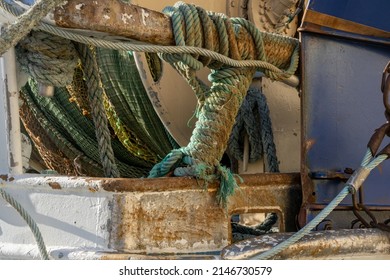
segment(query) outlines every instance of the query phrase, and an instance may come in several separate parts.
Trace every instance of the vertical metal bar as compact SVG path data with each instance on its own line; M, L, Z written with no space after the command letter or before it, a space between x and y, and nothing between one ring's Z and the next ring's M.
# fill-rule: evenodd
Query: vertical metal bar
M5 172L3 173L18 174L23 173L22 152L19 111L19 94L16 75L16 65L15 52L14 48L10 48L2 57L0 65L1 78L0 83L0 91L2 104L0 112L0 116L3 121L2 125L0 127L4 133L0 133L2 136L0 140L2 144L1 153L2 159L8 159L6 160L1 160L0 170Z
M9 160L8 147L8 137L7 133L8 128L7 123L7 113L6 90L6 78L5 71L4 58L0 55L0 174L7 174L9 171L8 165Z

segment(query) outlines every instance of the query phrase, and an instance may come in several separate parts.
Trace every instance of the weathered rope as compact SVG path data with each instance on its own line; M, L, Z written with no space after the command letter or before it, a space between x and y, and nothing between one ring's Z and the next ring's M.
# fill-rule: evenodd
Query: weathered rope
M67 29L54 26L42 22L36 27L40 30L74 41L85 44L103 48L129 51L157 53L184 54L194 54L211 59L225 65L241 68L250 67L254 67L259 70L268 70L276 73L282 76L287 75L292 75L295 71L298 65L299 49L299 41L295 39L275 34L268 34L258 31L261 35L258 36L262 37L267 36L275 40L286 44L293 45L293 50L291 56L290 63L287 70L282 70L270 62L247 58L246 60L236 60L211 50L203 48L188 46L162 46L142 43L135 41L127 42L111 41L104 39L93 38ZM0 7L6 11L18 17L24 10L20 7L15 7L2 0L0 0ZM205 40L207 47L207 40Z
M53 0L49 1L41 0L37 0L33 6L29 10L23 14L12 24L7 27L1 32L0 43L0 57L10 48L14 46L34 28L48 13L65 0ZM10 8L8 4L6 10L15 12L18 10ZM7 3L2 3L2 7L7 5Z
M249 158L249 162L255 162L265 155L266 162L269 172L279 172L279 168L273 136L272 127L272 123L270 117L266 98L258 88L250 88L240 108L228 142L229 153L235 158L239 160L243 160L243 132L245 131L249 137L250 151Z
M264 155L267 168L269 172L279 172L279 165L276 153L276 148L274 142L270 114L265 95L258 88L250 88L241 106L237 116L236 121L228 142L228 147L230 155L237 159L243 160L243 140L244 142L243 131L248 135L250 151L249 156L249 162L254 162L258 160ZM263 222L253 228L249 228L244 226L238 225L234 227L235 231L244 234L263 234L270 230L277 221L278 217L276 213L269 213Z
M67 39L44 32L33 31L18 43L16 51L18 61L24 70L38 82L44 85L47 85L59 87L64 87L72 83L74 70L76 68L78 61L77 53L71 41Z
M228 196L232 194L238 186L233 176L229 170L219 165L221 159L226 149L229 135L232 129L237 112L243 101L255 71L255 67L241 68L235 68L210 60L201 59L197 56L186 54L161 54L161 57L173 65L183 76L195 91L199 103L198 114L198 119L189 144L184 148L173 151L159 164L152 170L149 177L163 176L174 170L175 176L193 176L203 179L207 182L216 179L220 179L220 187L217 197L221 205L226 205ZM240 19L229 19L225 16L206 12L199 7L179 2L173 7L169 7L164 10L172 19L172 23L176 44L180 46L187 46L204 47L201 42L208 42L208 47L224 56L228 56L236 60L243 60L256 58L262 61L267 61L261 34L253 25ZM212 83L211 89L205 92L196 79L194 72L207 65L212 71L208 78ZM252 35L255 45L255 49L240 49L236 36L243 27ZM274 79L282 79L292 74L296 68L296 59L292 59L287 71L274 72L267 69L262 69L267 76ZM217 36L209 36L211 30L216 30ZM203 40L209 34L208 40ZM277 164L271 168L277 169Z
M64 37L77 41L95 44L105 48L110 48L149 52L166 52L174 54L183 53L185 55L176 55L167 56L167 60L171 61L185 76L197 94L200 101L199 118L190 143L183 151L185 155L191 156L197 167L197 174L203 174L200 178L216 172L222 181L231 182L236 186L233 176L228 176L225 169L219 167L219 162L225 150L227 139L232 127L238 108L244 97L251 81L252 76L256 68L261 70L268 76L274 79L283 79L294 73L297 66L298 56L298 42L279 36L277 40L283 40L292 46L292 55L289 63L278 61L277 56L266 58L262 36L268 36L260 32L250 23L241 19L228 19L224 16L206 12L200 8L182 3L178 3L171 9L174 26L177 47L168 47L127 43L110 42L89 38L42 23L40 28L54 34L60 34ZM194 76L194 71L206 65L213 69L210 79L214 85L206 93ZM251 34L255 46L248 44L252 49L240 49L236 37L243 28ZM217 42L207 40L213 38L208 31L217 30ZM207 50L197 47L206 41L205 46L212 50ZM179 38L184 33L179 30L185 30L186 38ZM243 69L233 68L228 66L241 67L247 67ZM281 71L276 65L287 69ZM227 126L220 125L228 120ZM203 58L209 56L213 61ZM197 38L202 35L204 39ZM189 53L196 54L192 57ZM209 143L203 146L203 142ZM193 38L195 33L197 37Z
M49 256L42 236L37 224L24 208L21 205L18 201L17 201L8 193L1 187L0 188L0 193L1 197L13 207L27 223L31 230L37 243L40 254L42 259L47 260L49 260Z
M80 55L84 69L84 74L88 89L88 95L90 103L91 113L95 126L99 149L100 157L105 175L107 177L121 177L115 161L115 156L112 148L110 131L109 130L107 116L105 112L103 97L103 90L100 84L99 72L94 52L88 46L81 44L77 44L76 48Z

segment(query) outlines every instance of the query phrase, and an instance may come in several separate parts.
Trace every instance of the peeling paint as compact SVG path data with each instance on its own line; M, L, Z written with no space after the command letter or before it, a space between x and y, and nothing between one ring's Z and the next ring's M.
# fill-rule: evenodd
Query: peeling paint
M140 10L142 11L142 17L143 25L147 26L145 25L147 25L146 20L149 16L149 12L144 9Z
M123 23L128 24L128 20L130 20L134 22L135 20L133 17L133 15L131 15L124 13L123 15L122 13L121 21L122 19Z
M76 10L80 10L85 6L82 2L81 4L77 4L75 7Z

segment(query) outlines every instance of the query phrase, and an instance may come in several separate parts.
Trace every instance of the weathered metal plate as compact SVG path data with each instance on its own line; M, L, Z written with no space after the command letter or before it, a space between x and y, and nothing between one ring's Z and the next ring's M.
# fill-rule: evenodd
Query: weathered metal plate
M330 230L310 233L275 256L273 259L315 260L336 259L369 259L386 260L390 259L390 233L382 231L378 229L355 229L353 230L337 230L339 231ZM234 244L224 249L221 254L221 258L230 260L247 259L253 257L266 251L286 240L293 235L290 233L278 233L270 235L266 235L242 241Z
M310 217L310 209L318 209L330 202L338 193L344 185L339 176L348 176L344 171L358 168L367 148L367 144L375 129L385 123L384 110L382 99L381 87L382 72L390 58L390 51L387 45L361 40L343 38L315 33L311 30L304 29L301 34L302 50L303 89L302 98L302 127L303 133L302 176L304 208L309 209L301 218L302 226ZM385 210L390 204L390 162L384 162L381 166L373 171L364 184L363 193L363 203L375 208ZM341 204L345 206L352 205L349 197ZM312 1L313 5L318 4L324 6L326 1ZM338 4L343 5L347 1L342 1ZM359 7L364 10L365 4ZM357 12L355 8L352 12Z
M38 224L51 257L68 259L81 258L101 258L107 254L183 254L199 254L214 255L231 243L232 237L230 225L231 216L235 214L246 213L277 212L280 218L279 226L281 231L292 231L296 230L295 221L301 202L300 175L296 174L274 174L244 175L240 188L230 199L226 209L222 209L216 202L217 183L204 187L201 181L189 178L127 179L116 179L36 176L32 177L15 177L2 176L1 187L12 195L28 212ZM30 229L11 206L0 199L0 258L39 258L37 247Z

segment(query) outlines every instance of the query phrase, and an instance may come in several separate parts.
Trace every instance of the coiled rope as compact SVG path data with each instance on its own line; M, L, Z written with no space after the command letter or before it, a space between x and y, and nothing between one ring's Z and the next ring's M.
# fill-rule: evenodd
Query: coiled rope
M64 87L72 83L74 70L76 68L78 60L78 56L74 47L70 40L44 32L38 31L33 31L19 42L16 48L17 52L16 53L18 61L22 67L23 70L41 84L58 87Z
M185 158L189 157L192 164L188 168L199 178L210 180L210 175L214 174L216 178L221 180L221 185L218 197L221 204L226 204L227 194L231 194L237 186L235 179L226 168L219 166L219 162L226 149L226 145L239 107L245 96L255 70L261 70L269 77L273 79L283 79L293 74L297 67L299 42L282 36L276 38L283 41L290 45L294 45L290 61L283 71L273 64L280 64L273 56L271 59L272 63L267 62L265 54L263 38L264 34L258 31L253 24L240 18L230 19L218 14L208 13L201 8L180 2L164 11L171 16L177 47L157 46L146 44L140 45L133 42L113 42L90 38L45 24L41 22L39 29L73 40L106 48L122 49L145 52L170 53L163 57L177 68L183 75L196 92L200 104L198 110L198 121L188 146L172 152L177 155L183 154L181 159L170 166L169 170L178 165L185 164ZM209 78L212 83L211 89L205 92L194 76L194 71L206 65L213 70ZM236 36L243 27L252 37L253 44L247 44L252 49L240 49ZM174 162L168 158L173 154L171 152L162 162L163 168L158 172L151 172L151 176L158 173L163 175L168 174L162 169L167 169L167 162ZM20 9L13 7L1 0L2 5L12 12L20 13ZM211 25L213 30L217 30L217 41L212 41L210 35Z
M272 34L272 36L289 44L293 43L295 45L291 57L291 62L287 70L282 70L268 62L254 59L236 60L216 52L203 48L188 46L163 46L141 43L137 41L119 41L104 39L93 38L67 29L58 27L42 22L41 22L36 27L37 29L74 41L85 44L103 48L139 52L164 53L177 54L193 54L209 58L213 60L232 67L242 68L249 67L254 67L259 70L267 70L284 76L288 76L293 74L298 65L299 49L299 41L291 38ZM18 6L12 5L8 3L4 0L0 0L0 7L14 16L18 16L22 14L24 9ZM260 31L257 31L260 35L260 39L262 35ZM242 19L236 19L239 21Z
M42 259L47 260L49 260L49 256L43 239L40 231L37 224L24 208L22 207L20 203L15 200L9 193L4 190L2 186L3 186L7 185L2 183L0 189L0 193L1 197L13 207L27 223L31 230L37 243L40 254Z
M194 90L198 99L198 119L189 144L184 148L173 151L160 163L155 166L150 173L149 177L163 176L174 170L175 176L193 176L203 179L207 182L215 179L220 180L220 186L217 197L220 204L226 206L228 196L233 194L238 185L229 169L218 165L226 149L229 136L232 130L237 113L244 99L256 68L252 67L240 68L230 66L211 59L206 59L197 55L184 54L180 55L174 54L162 54L161 57L173 65L183 76ZM168 7L163 11L171 17L176 45L181 46L187 46L204 47L237 60L257 59L261 61L266 61L263 39L260 32L250 23L242 19L230 19L223 15L212 13L208 13L201 8L181 2L177 2L174 7ZM203 87L199 84L194 72L207 65L212 70L209 79L212 84L211 88L205 92ZM242 27L251 34L255 46L253 50L244 47L240 49L236 36ZM275 79L282 79L292 74L295 70L296 61L292 58L289 68L285 71L272 71L268 69L262 69L266 76ZM211 36L213 30L217 30L218 36Z

